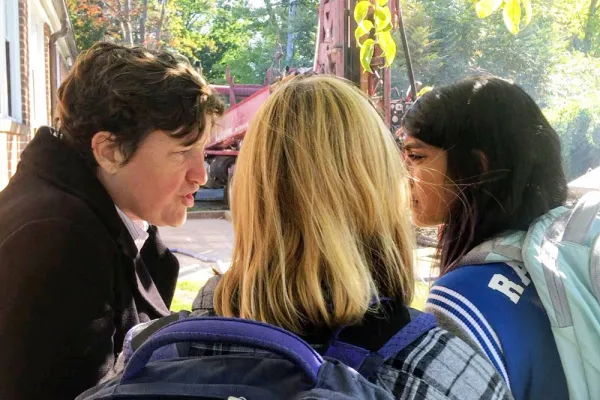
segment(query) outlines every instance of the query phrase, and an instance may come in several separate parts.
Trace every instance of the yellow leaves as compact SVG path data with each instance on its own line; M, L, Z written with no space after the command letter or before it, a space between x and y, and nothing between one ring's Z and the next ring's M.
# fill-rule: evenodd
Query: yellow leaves
M373 27L374 26L372 21L368 20L364 20L361 24L360 23L355 31L355 37L357 45L360 47L362 46L360 40L362 36L369 34Z
M503 16L504 22L507 28L511 33L516 34L520 31L519 25L521 20L521 9L519 0L506 0L503 12Z
M494 12L499 9L503 2L503 0L480 0L475 5L477 16L480 18L485 18L489 16Z
M357 24L361 24L366 18L368 14L369 9L372 5L369 1L365 0L361 1L359 1L355 7L354 12L354 18L357 23Z
M371 66L370 66L373 55L374 54L375 42L374 40L369 38L363 43L360 52L360 61L362 66L365 71L372 73Z
M523 7L525 11L525 18L524 27L528 26L530 24L532 17L532 7L531 0L522 0Z
M390 30L377 34L377 41L379 45L382 50L382 56L384 56L386 60L385 67L389 67L392 63L395 57L396 53L396 45L394 40L391 34Z
M518 34L523 29L530 24L533 12L531 0L478 0L475 5L475 8L478 18L486 18L502 7L503 9L503 18L506 28L513 34ZM522 21L522 10L524 10L525 15Z
M392 20L390 8L386 6L384 7L377 7L375 10L374 17L375 21L375 25L378 31L382 31L389 27L391 30L391 20Z
M374 4L366 0L362 0L357 3L354 10L354 18L358 26L354 33L357 45L360 49L360 61L361 65L365 71L372 73L371 64L376 45L381 49L381 55L385 60L385 67L389 67L393 61L396 55L396 44L391 34L393 26L391 10L387 5L389 0L374 0ZM361 43L361 38L368 34L370 36ZM372 14L368 13L372 8Z
M428 92L434 89L433 88L432 86L427 86L425 87L424 87L418 92L416 97L419 98Z

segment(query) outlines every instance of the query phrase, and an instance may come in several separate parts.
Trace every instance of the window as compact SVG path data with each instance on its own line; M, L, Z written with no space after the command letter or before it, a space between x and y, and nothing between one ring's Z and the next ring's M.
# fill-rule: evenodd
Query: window
M10 43L7 39L5 42L5 53L6 61L5 65L6 71L6 79L7 85L6 83L7 93L7 103L8 115L11 116L13 115L13 110L11 98L12 98L12 86L7 83L12 82L11 77L11 70Z
M18 0L0 0L0 45L4 45L0 52L0 116L7 117L20 121L21 117L20 88L20 59L18 15Z

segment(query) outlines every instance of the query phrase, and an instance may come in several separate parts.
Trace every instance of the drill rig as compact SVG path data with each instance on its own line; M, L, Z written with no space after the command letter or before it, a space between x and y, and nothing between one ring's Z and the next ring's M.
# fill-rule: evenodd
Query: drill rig
M315 54L312 72L320 74L330 74L350 80L372 99L392 132L396 131L399 127L403 113L410 104L410 100L392 100L391 75L390 68L384 66L385 61L381 54L381 49L377 48L371 60L372 74L361 70L360 51L354 34L357 24L352 16L357 0L321 0L319 7ZM225 201L228 202L236 159L241 147L250 121L278 84L276 80L284 75L276 68L280 58L276 51L264 85L247 85L234 83L228 69L226 74L228 86L212 86L215 90L223 95L229 95L230 106L212 131L205 152L209 179L207 187L225 187ZM393 27L400 31L406 64L411 85L411 99L416 99L416 90L399 1L391 0L389 5L393 20ZM374 18L370 13L367 18Z

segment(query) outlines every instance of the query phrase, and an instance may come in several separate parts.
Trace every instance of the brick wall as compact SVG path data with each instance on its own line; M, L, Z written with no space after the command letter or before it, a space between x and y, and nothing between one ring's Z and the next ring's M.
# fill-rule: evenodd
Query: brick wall
M20 61L21 83L22 116L22 122L25 126L30 124L30 103L29 68L29 19L28 0L19 0L19 27L20 49Z
M32 137L30 126L30 97L29 72L29 0L18 0L19 29L20 65L22 124L18 124L13 121L0 119L0 190L2 190L8 182L9 178L16 172L17 165L20 159L21 153Z
M29 127L14 122L10 120L0 119L0 191L4 188L10 178L16 172L18 161L19 163L21 152L29 141Z

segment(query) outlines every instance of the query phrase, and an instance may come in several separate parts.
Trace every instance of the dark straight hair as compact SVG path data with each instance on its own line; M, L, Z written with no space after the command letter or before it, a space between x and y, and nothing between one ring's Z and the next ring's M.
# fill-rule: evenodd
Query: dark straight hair
M444 150L447 155L447 174L450 184L456 185L458 197L450 206L450 214L441 231L439 246L441 275L451 271L460 259L475 246L504 232L516 230L526 230L533 221L551 209L564 204L567 194L567 185L562 166L559 137L532 98L518 86L496 77L474 77L431 91L419 99L406 114L403 124L405 134Z

